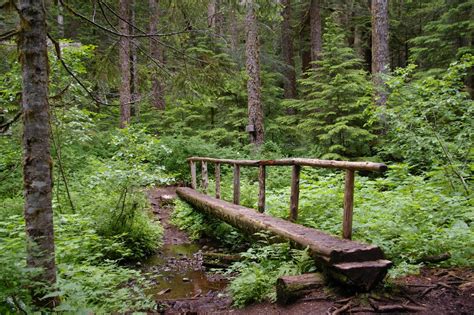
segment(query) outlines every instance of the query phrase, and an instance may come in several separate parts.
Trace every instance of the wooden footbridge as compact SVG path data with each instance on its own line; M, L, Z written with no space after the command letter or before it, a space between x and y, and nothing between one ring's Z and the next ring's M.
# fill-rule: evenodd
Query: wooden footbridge
M369 290L384 278L388 269L392 265L391 261L385 260L383 252L379 247L352 241L352 221L355 171L361 170L384 172L388 167L382 163L336 161L298 158L292 159L268 160L238 160L218 159L202 157L189 157L191 176L191 188L183 187L177 189L177 194L200 211L224 221L248 233L267 231L283 240L288 240L298 248L308 248L318 266L329 276L338 281L358 287L365 290ZM299 185L301 166L341 169L346 170L344 197L344 211L342 229L342 239L311 228L294 223L298 216ZM264 213L265 205L265 187L266 169L270 166L292 166L292 173L291 192L289 212L289 221L273 217ZM259 167L259 181L258 212L254 210L239 205L240 199L240 170L242 166ZM233 203L221 200L221 164L229 164L233 166ZM214 163L216 188L214 197L207 195L208 185L208 163ZM197 190L196 162L201 162L202 186L203 194Z

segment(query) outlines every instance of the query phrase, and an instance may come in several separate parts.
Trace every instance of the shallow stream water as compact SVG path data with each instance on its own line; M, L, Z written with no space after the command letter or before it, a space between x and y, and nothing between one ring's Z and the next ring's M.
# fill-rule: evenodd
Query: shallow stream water
M160 252L152 256L143 263L145 270L151 273L150 279L157 283L147 293L154 295L157 300L180 299L186 299L215 294L226 287L227 281L222 277L211 273L207 273L202 265L202 257L200 249L200 245L192 243L190 244L169 244L165 245L161 248Z

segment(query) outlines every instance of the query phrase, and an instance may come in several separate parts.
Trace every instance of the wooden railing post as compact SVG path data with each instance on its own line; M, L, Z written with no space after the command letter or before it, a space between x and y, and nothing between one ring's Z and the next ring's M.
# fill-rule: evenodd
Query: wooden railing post
M208 175L207 162L203 161L202 162L202 188L204 193L207 194L208 182Z
M343 238L348 239L352 239L352 231L353 209L354 187L354 177L355 175L354 170L346 170L345 180L344 193L344 204L343 227Z
M222 198L221 197L221 187L220 168L220 163L216 163L215 166L215 197L218 199Z
M299 188L300 174L301 166L297 165L293 165L292 170L291 192L290 201L290 215L289 217L290 221L294 222L297 220L298 216L298 212L299 192Z
M234 204L239 205L240 203L240 165L236 164L234 164L233 183L233 202Z
M191 187L192 189L196 189L197 185L196 172L196 165L195 161L190 161L191 180Z
M259 184L258 206L258 211L262 213L264 212L265 208L265 187L266 173L266 169L264 165L260 165L262 166L259 166L259 174L258 178Z

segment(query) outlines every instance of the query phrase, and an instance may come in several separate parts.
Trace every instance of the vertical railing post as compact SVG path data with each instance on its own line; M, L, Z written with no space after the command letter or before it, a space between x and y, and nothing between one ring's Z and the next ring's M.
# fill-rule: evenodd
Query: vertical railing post
M265 208L265 187L266 173L266 169L264 165L260 165L259 168L259 173L258 178L259 186L258 205L258 211L262 213L264 212Z
M208 182L208 175L207 162L203 161L202 162L202 187L204 194L207 194Z
M220 168L220 163L216 163L215 166L215 197L218 199L222 198L221 197L221 187Z
M344 204L343 227L343 239L352 239L352 231L353 209L354 187L354 180L355 174L354 170L346 170L344 190Z
M192 189L196 189L197 187L196 170L196 165L195 161L192 161L191 159L190 163L191 179L191 187Z
M233 203L237 205L240 204L240 165L236 164L234 164L233 183Z
M289 217L290 221L294 222L297 220L298 216L299 188L300 176L301 165L293 165L292 170L291 192L290 201L290 215Z

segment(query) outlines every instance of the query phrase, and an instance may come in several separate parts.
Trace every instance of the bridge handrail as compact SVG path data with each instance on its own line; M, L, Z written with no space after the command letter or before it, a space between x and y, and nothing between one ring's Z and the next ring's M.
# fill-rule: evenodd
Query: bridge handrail
M206 157L191 157L186 160L190 163L191 177L191 188L197 189L196 162L202 162L202 186L204 193L207 193L208 183L208 174L207 163L215 163L216 198L221 199L220 174L220 164L232 164L234 168L233 179L233 203L238 205L240 202L240 166L259 167L259 174L258 178L259 184L258 207L258 212L264 212L265 208L265 194L266 166L292 166L292 174L290 204L290 212L289 219L296 222L298 215L299 191L299 186L301 167L305 166L325 168L342 169L346 170L344 189L343 237L350 240L352 236L352 225L353 209L354 189L355 171L361 170L368 171L376 171L383 172L387 170L387 166L382 163L327 160L300 158L292 158L272 160L245 160L221 159Z
M366 162L342 161L332 160L327 160L303 158L292 158L272 160L245 160L221 159L205 157L189 157L187 161L196 161L216 163L237 165L244 166L290 166L294 165L327 168L354 170L376 171L383 172L387 171L387 167L384 163Z

